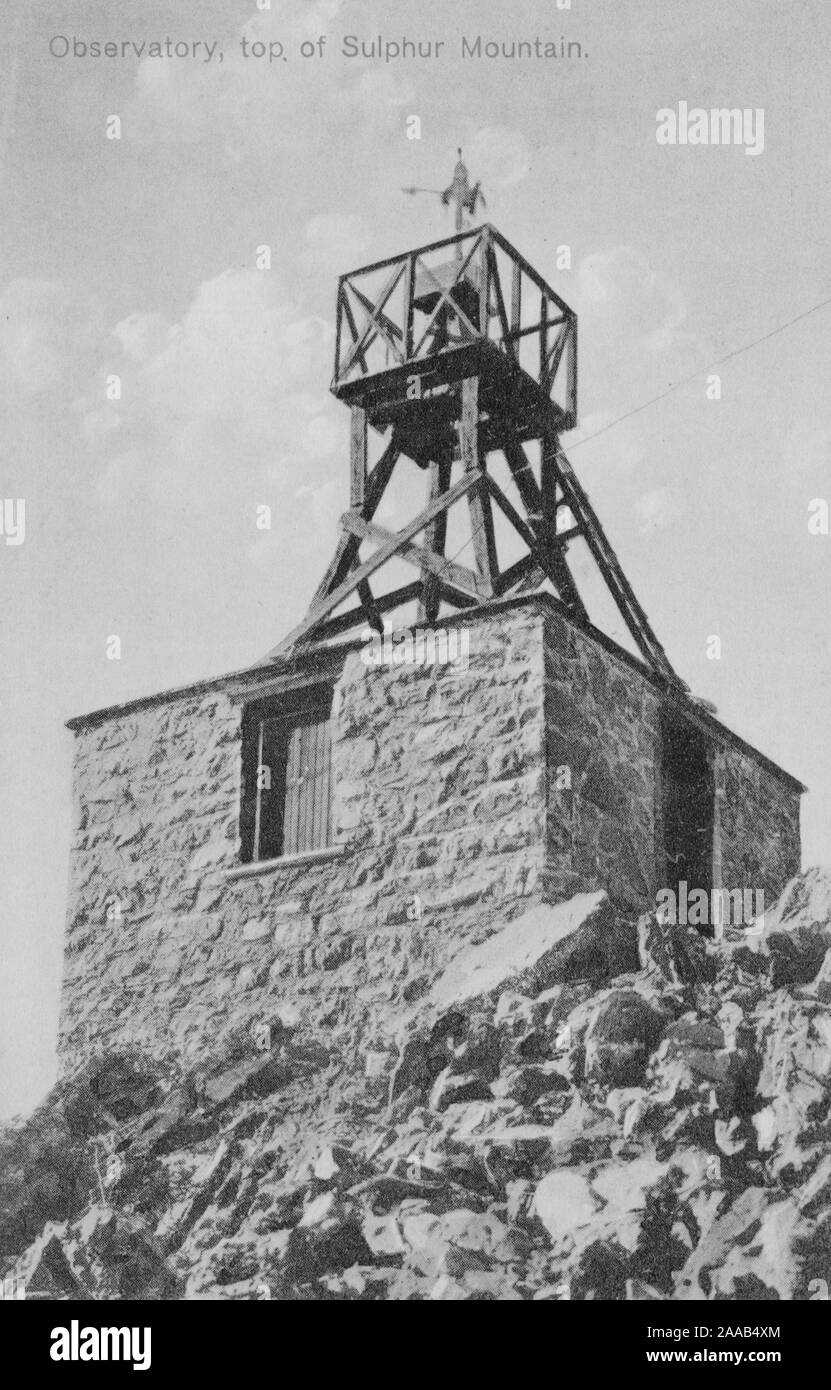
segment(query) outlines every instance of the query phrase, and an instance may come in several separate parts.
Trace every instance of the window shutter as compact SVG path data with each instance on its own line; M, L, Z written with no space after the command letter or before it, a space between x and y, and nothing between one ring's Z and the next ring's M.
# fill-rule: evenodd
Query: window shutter
M325 847L329 837L330 805L330 724L327 718L297 724L289 733L284 823L283 854L302 853Z
M302 693L291 705L270 701L250 706L244 727L243 762L243 804L241 818L241 837L244 860L266 860L323 849L331 842L331 689L316 688ZM270 786L261 786L258 771L265 766L270 770Z

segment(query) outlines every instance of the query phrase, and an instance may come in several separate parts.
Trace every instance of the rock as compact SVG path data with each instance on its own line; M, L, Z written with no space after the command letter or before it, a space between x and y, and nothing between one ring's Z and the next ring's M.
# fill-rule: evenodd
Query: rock
M814 999L794 999L786 990L780 990L760 1003L754 1013L760 1062L756 1094L756 1112L753 1117L758 1142L772 1176L779 1178L786 1172L793 1174L814 1163L823 1155L828 1143L827 1128L831 1119L831 1097L828 1090L828 1077L831 1072L831 1008Z
M0 1236L6 1273L49 1297L328 1300L812 1299L831 1281L831 946L824 945L830 876L812 871L790 887L762 936L730 928L718 943L658 932L659 922L641 919L641 970L608 979L610 917L596 894L597 919L571 903L536 910L459 955L440 977L433 924L410 924L404 937L383 937L392 985L354 990L364 1012L356 1022L343 1006L349 983L309 984L283 1020L276 999L260 1002L258 1020L271 1028L271 1051L255 1053L250 1020L240 1007L206 1057L150 1062L133 1053L96 1059L62 1082L29 1121L0 1126ZM717 978L687 977L681 947L712 952ZM437 981L435 998L403 1001L400 983L423 973ZM235 978L241 962L222 957L216 978ZM335 916L311 891L303 909ZM107 1177L109 1155L118 1159L118 1176ZM407 955L414 945L423 953L417 969Z
M11 1278L22 1283L28 1298L37 1293L52 1299L90 1300L94 1297L77 1276L66 1254L63 1242L66 1236L66 1224L56 1225L48 1223L41 1235L33 1244L16 1262L11 1272Z
M676 1297L684 1299L709 1298L745 1300L752 1299L792 1299L806 1296L807 1272L803 1272L804 1256L798 1251L810 1238L809 1225L801 1219L796 1203L778 1194L756 1187L743 1192L728 1211L713 1223L678 1275Z
M606 936L615 930L614 918L606 893L579 894L567 902L553 906L542 904L511 922L480 945L463 950L434 985L428 997L433 1007L442 1012L452 1007L470 1006L476 1000L495 999L506 990L534 996L563 978L582 975L603 976Z
M400 1260L407 1248L404 1242L396 1218L391 1214L379 1216L371 1215L366 1216L362 1224L362 1232L373 1257L381 1257L388 1261Z
M769 957L772 986L808 984L818 975L831 944L831 869L811 868L790 881L772 908L766 909L760 921L764 929L744 933L744 949L758 956Z
M626 1252L621 1249L613 1237L593 1242L582 1250L576 1269L570 1280L570 1295L572 1299L612 1301L625 1299L630 1262Z
M204 1087L205 1098L213 1105L222 1105L239 1100L247 1095L263 1094L282 1088L292 1077L292 1070L280 1056L275 1054L259 1054L244 1059L215 1073L206 1080Z
M368 1176L371 1170L351 1153L343 1144L325 1145L318 1151L311 1165L311 1177L315 1182L335 1187L339 1190L348 1189L364 1178Z
M686 1015L668 1026L666 1036L692 1048L713 1050L725 1047L725 1036L723 1030L716 1024L706 1020L698 1020L695 1015Z
M242 932L243 940L248 941L253 941L265 938L271 935L272 928L270 922L264 919L258 920L254 919L249 921L244 924Z
M62 1247L79 1281L98 1300L166 1300L180 1297L181 1291L178 1278L167 1264L162 1246L139 1218L95 1204L82 1219L69 1227Z
M205 1212L230 1173L234 1159L234 1151L226 1140L222 1140L212 1155L207 1156L191 1175L189 1185L196 1190L168 1212L156 1229L156 1235L162 1242L164 1251L168 1255L179 1247L186 1235Z
M605 998L594 1014L586 1032L585 1045L585 1075L613 1088L636 1086L642 1081L649 1056L658 1044L667 1024L667 1018L634 990L616 990Z
M471 1271L488 1272L498 1265L511 1263L528 1250L528 1240L522 1233L510 1229L491 1213L477 1213L465 1208L455 1209L440 1214L429 1211L419 1204L413 1204L401 1219L401 1231L407 1249L406 1262L408 1266L431 1278L443 1276L463 1282Z
M811 988L821 1002L826 1003L831 1003L831 947L826 953L819 971L813 980Z
M671 989L692 986L715 979L714 963L708 953L705 938L692 927L665 922L660 914L650 913L640 918L637 925L638 953L641 970L659 977Z
M479 1100L488 1100L492 1098L491 1088L478 1075L471 1073L456 1075L452 1073L452 1067L448 1066L437 1078L430 1094L429 1109L439 1112L446 1110L449 1106Z
M536 1185L531 1212L540 1220L553 1243L557 1243L574 1236L581 1226L589 1227L594 1221L601 1204L594 1196L586 1179L577 1173L559 1169L545 1177Z
M289 1239L285 1261L286 1271L299 1279L322 1275L330 1271L342 1271L355 1264L372 1263L372 1252L365 1238L357 1209L339 1201L335 1193L329 1191L311 1201Z
M502 1074L491 1086L492 1093L499 1098L509 1098L525 1108L533 1106L544 1096L555 1092L570 1091L570 1084L553 1065L549 1064L544 1066L530 1066L512 1069Z

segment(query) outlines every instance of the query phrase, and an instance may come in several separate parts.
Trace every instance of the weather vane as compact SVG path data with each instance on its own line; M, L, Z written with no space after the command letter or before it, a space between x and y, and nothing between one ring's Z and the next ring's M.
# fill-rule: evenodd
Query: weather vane
M448 187L444 190L416 187L406 187L401 190L407 194L426 193L436 194L440 197L444 206L455 205L455 228L457 233L464 231L464 212L473 217L479 204L484 208L487 205L478 180L475 185L471 185L467 168L462 160L462 148L458 148L458 160L455 167L452 181Z

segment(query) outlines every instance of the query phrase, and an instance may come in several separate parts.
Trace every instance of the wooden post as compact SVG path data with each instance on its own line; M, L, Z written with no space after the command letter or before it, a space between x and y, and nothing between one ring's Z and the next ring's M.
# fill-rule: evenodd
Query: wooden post
M490 239L486 230L480 240L477 256L480 277L478 323L479 332L483 337L487 337L490 296L490 268L489 257Z
M433 625L437 619L440 605L440 592L438 577L425 568L422 572L422 591L418 609L418 621ZM428 504L435 501L447 491L450 485L452 464L452 460L449 456L437 461L431 460ZM447 511L438 514L425 532L425 543L430 550L443 556L446 542L447 520Z
M546 428L541 441L541 481L542 515L547 534L547 539L554 541L557 520L558 440L557 434Z
M498 571L490 497L486 489L484 463L479 444L479 377L471 377L463 379L460 430L461 461L465 474L478 473L482 479L482 486L471 491L468 496L473 546L477 569L482 581L482 591L486 597L493 597Z
M511 323L512 333L519 333L521 326L521 268L518 262L514 261L512 267Z
M569 395L568 408L571 419L571 428L575 427L577 420L577 372L578 368L577 347L577 320L576 315L571 321L569 341L568 386Z
M364 504L366 484L367 458L367 420L366 411L362 406L355 404L351 410L351 507L357 509L362 508Z

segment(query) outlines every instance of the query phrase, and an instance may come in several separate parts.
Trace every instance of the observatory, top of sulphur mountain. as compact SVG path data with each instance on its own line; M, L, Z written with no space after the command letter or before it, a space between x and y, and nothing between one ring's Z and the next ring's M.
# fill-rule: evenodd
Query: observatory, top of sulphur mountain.
M60 1043L65 1059L141 1037L152 1049L197 1055L226 1030L252 1025L287 993L313 1017L378 1018L396 992L414 996L454 953L535 906L601 888L632 917L652 906L663 887L752 889L774 897L800 866L799 782L719 722L678 677L629 583L560 439L577 424L577 315L493 225L469 225L483 201L460 156L450 186L438 192L456 219L453 235L341 275L337 290L333 392L349 412L349 501L331 561L302 621L254 667L75 718L74 827ZM588 571L625 623L628 650L593 622L580 574ZM390 659L367 658L367 638L406 631Z

